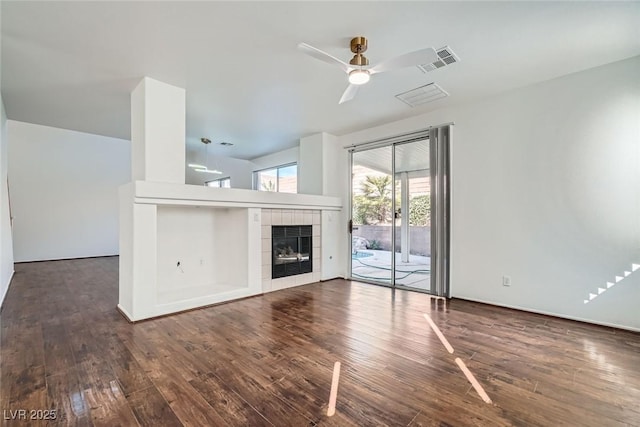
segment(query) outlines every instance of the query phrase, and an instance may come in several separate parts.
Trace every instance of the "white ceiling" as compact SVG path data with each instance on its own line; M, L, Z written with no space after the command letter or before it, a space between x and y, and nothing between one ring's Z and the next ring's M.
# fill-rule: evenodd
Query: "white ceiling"
M213 153L248 159L296 145L299 138L322 130L338 135L545 80L640 54L640 2L249 2L47 2L2 1L2 96L10 119L128 139L130 135L129 93L144 75L187 89L187 144L196 145L201 136L236 144L232 147L211 146ZM348 62L350 37L364 34L369 40L368 56L372 64L392 56L430 46L438 48L449 44L462 62L425 74L415 68L375 75L352 102L336 104L347 84L344 72L297 52L296 45L304 41ZM413 109L395 99L394 95L435 81L452 96Z
M430 166L430 156L428 139L424 139L417 141L395 145L394 147L388 146L360 151L355 152L353 157L354 161L354 165L360 165L385 174L392 174L392 169L393 159L395 159L395 173L406 172L413 173L413 176L420 175L419 172L426 176ZM395 154L392 154L392 150L395 150Z

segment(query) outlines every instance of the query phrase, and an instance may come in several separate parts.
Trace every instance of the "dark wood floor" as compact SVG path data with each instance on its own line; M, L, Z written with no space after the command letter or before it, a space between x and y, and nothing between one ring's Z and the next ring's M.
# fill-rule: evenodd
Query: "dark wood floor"
M57 419L48 425L85 425L310 426L314 425L359 426L501 426L611 426L640 425L640 334L594 326L453 299L446 308L432 304L426 295L337 280L287 290L132 325L117 313L117 257L19 264L1 314L1 401L4 425L39 425L32 421L7 421L18 410L57 410ZM494 404L484 404L453 360L460 356L485 389ZM335 416L326 417L333 366L339 360L342 365ZM456 351L450 355L425 321L424 312L432 317Z

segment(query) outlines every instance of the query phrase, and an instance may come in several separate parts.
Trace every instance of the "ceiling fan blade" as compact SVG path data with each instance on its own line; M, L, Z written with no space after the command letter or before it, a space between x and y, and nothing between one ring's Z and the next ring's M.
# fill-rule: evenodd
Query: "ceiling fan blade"
M346 63L323 51L305 43L301 43L298 45L298 49L307 54L315 58L327 63L339 66L347 74L352 68Z
M433 48L427 48L412 52L386 60L369 69L369 73L373 74L398 69L425 64L429 64L437 60L438 56L436 52Z
M354 98L358 91L359 87L358 85L350 84L346 89L343 94L339 102L339 104L352 100Z

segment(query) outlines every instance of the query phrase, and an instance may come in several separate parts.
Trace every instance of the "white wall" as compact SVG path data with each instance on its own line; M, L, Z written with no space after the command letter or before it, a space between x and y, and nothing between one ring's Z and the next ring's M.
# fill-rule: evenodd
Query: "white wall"
M130 141L8 120L9 149L9 167L11 198L14 219L13 228L14 255L16 262L51 259L58 259L118 254L118 186L130 180Z
M291 163L297 163L299 154L299 147L295 147L288 149L260 157L252 159L251 160L254 166L254 170L260 170Z
M309 136L300 139L298 168L298 191L303 194L314 194L334 196L341 196L346 178L348 181L348 164L344 162L343 151L334 135L323 132Z
M298 192L304 194L312 194L323 195L323 147L324 143L323 139L324 133L320 133L309 136L300 139L299 146L298 173Z
M157 225L158 229L157 264L158 271L157 292L157 303L163 304L204 297L241 288L248 288L247 263L248 246L247 209L220 209L174 206L162 206L158 208Z
M2 304L10 283L14 270L13 262L12 233L10 215L8 187L8 152L7 121L3 102L0 95L0 305Z
M322 154L323 174L323 195L339 197L343 197L343 183L350 181L348 159L346 159L342 148L337 137L333 135L324 134L324 149ZM348 199L343 198L343 211L348 211Z
M0 306L3 302L14 272L11 222L9 208L8 179L8 154L7 121L3 102L1 94L2 68L0 63ZM0 62L2 57L1 50L2 44L0 40ZM1 8L0 6L0 30L1 28Z
M252 162L245 160L221 156L216 156L210 154L207 165L209 169L217 169L223 173L218 175L196 172L193 168L185 167L186 184L203 185L207 181L229 177L231 178L231 188L252 189L252 173L255 168ZM204 151L187 151L187 163L191 163L202 164L206 163Z
M196 185L203 185L205 181L228 177L231 178L231 188L252 189L253 171L265 169L291 163L298 163L299 148L295 147L288 149L257 158L250 160L246 160L216 155L209 153L207 166L211 169L216 169L224 173L219 175L207 174L196 172L191 168L185 167L186 183ZM186 154L188 163L202 164L207 163L206 156L206 152L200 148L196 149L188 149Z
M452 158L452 228L451 283L453 296L599 323L640 330L640 269L586 305L583 301L630 268L632 263L640 263L640 101L640 56L503 94L475 104L449 108L344 136L340 139L343 145L376 139L453 121ZM512 287L502 287L502 275L512 276Z
M345 183L349 181L348 170L348 164L335 136L327 133L320 133L300 139L298 170L298 192L304 194L315 194L341 197L345 187ZM342 212L323 211L321 235L322 247L322 272L321 279L326 280L337 277L346 277L347 262L345 245L341 244L346 237L346 221L348 206L348 195L342 198L343 202Z
M323 210L321 214L322 216L322 235L321 239L322 269L321 280L327 280L339 277L347 277L346 270L346 252L344 246L340 244L343 236L346 236L346 226L341 220L342 214L338 212ZM348 208L343 207L343 211Z

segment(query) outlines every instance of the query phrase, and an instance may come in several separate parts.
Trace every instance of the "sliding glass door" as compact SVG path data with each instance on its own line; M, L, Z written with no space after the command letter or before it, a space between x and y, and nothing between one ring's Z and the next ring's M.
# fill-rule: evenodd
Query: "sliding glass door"
M393 195L392 182L392 146L386 146L352 153L352 216L351 220L352 236L351 274L354 279L390 285L393 277L392 273L393 269L392 257L393 249L392 240L393 236L392 223L393 219L392 200Z
M447 133L438 133L432 129L400 138L351 149L351 270L351 279L426 292L441 296L448 296L448 203L448 126Z
M418 141L394 145L394 172L396 185L395 204L395 254L394 282L396 286L403 286L428 291L430 290L430 219L431 215L430 198L429 144L427 139Z

